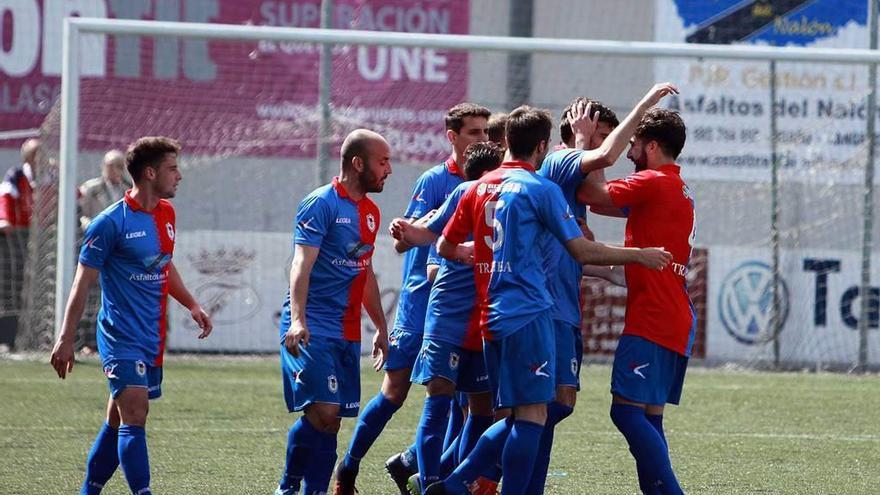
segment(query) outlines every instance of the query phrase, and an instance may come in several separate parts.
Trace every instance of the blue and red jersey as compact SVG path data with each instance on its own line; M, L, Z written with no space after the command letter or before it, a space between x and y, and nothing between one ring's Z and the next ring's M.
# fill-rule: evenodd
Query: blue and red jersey
M568 207L558 185L536 174L534 168L526 162L506 162L471 185L463 195L452 219L442 232L446 239L454 243L463 243L473 234L475 265L473 269L477 288L480 322L484 338L491 340L507 337L526 325L540 314L549 310L554 303L547 288L539 242L542 236L550 234L563 243L583 235Z
M34 180L33 171L28 163L19 166L10 168L6 173L0 185L0 220L4 220L14 227L29 227L33 208L33 188Z
M661 271L652 270L636 264L625 265L625 271L628 291L624 335L637 335L684 356L690 356L696 329L696 317L687 290L686 279L689 260L695 236L695 206L689 190L680 175L680 168L674 164L666 164L657 169L638 172L623 179L608 182L607 189L615 206L629 209L624 244L629 247L662 247L672 254L673 262Z
M430 246L413 247L405 253L403 264L403 280L398 303L394 328L413 333L422 334L424 330L425 318L431 284L427 277L427 262L431 248ZM433 167L423 173L415 183L411 200L404 214L406 218L418 219L432 210L439 208L456 186L464 181L462 173L453 159L449 158L446 162Z
M479 316L476 303L477 297L473 267L442 258L438 258L437 263L440 267L430 291L425 324L425 337L453 344L468 350L478 351L482 350L482 338L480 333ZM427 224L427 228L439 236L453 215L463 194L474 181L468 181L457 186Z
M131 197L128 190L123 198L110 206L93 219L86 230L79 258L81 264L99 270L102 293L102 303L97 322L97 340L99 352L105 364L112 360L142 360L157 366L162 366L167 327L166 320L169 264L172 259L175 240L175 210L169 201L161 200L153 210L147 211Z
M541 246L544 271L547 277L548 289L554 302L550 315L552 319L579 327L581 323L581 297L580 282L582 278L582 266L568 253L563 245L551 236L544 236ZM558 185L569 208L576 218L586 219L586 207L578 203L576 196L578 187L586 177L581 168L581 161L584 150L563 148L547 155L537 173Z
M311 334L350 341L361 341L361 312L367 269L371 263L380 219L379 208L366 196L357 201L351 198L337 177L330 184L320 187L305 197L300 204L297 211L293 244L319 248L319 253L311 271L305 311L306 323ZM282 309L280 333L282 339L291 325L289 290Z

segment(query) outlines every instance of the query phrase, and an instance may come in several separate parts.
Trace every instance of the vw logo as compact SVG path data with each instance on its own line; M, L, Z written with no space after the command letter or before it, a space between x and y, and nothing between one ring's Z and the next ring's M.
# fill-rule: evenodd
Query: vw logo
M719 304L721 321L725 328L736 340L749 345L767 342L773 339L771 324L773 300L772 288L773 276L771 268L763 262L751 261L742 264L727 275L720 287ZM779 292L780 306L780 328L782 328L787 318L789 306L789 294L785 282L780 278Z

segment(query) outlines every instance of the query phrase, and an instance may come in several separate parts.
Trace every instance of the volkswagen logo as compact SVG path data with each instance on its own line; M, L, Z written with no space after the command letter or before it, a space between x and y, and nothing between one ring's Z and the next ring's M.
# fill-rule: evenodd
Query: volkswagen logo
M720 287L719 302L719 310L721 321L725 328L736 340L749 345L771 341L774 337L771 326L773 299L772 287L773 275L771 268L766 263L755 261L748 261L739 266L727 275ZM780 328L782 328L787 318L789 306L789 293L784 281L780 278L779 292L780 306Z

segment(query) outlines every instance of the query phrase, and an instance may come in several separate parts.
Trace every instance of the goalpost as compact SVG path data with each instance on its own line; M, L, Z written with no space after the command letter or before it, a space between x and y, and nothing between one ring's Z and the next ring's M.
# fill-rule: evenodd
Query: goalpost
M767 218L772 217L767 246L772 250L770 269L772 273L770 309L762 316L769 319L769 328L761 330L765 337L763 343L772 343L773 350L761 350L756 360L765 361L769 355L780 361L779 336L792 303L782 301L782 294L788 290L779 275L785 271L780 256L780 232L784 237L792 227L779 228L777 214L780 210L778 177L785 165L785 146L796 146L798 142L777 143L777 112L786 115L784 110L775 111L786 88L777 88L779 79L775 73L777 63L834 64L867 67L871 74L866 104L867 143L857 157L864 166L862 179L848 178L849 184L861 183L863 196L861 219L862 232L858 243L848 242L850 250L858 249L861 266L858 294L870 294L871 257L873 248L874 122L876 118L875 73L880 54L873 50L849 49L723 45L701 45L677 43L642 42L398 33L343 30L80 18L68 18L64 22L59 146L57 243L54 308L55 328L59 330L76 263L75 253L71 248L76 242L75 217L75 190L78 172L80 133L81 50L90 35L136 36L247 42L307 43L325 46L375 46L506 54L525 53L537 57L596 55L657 60L690 60L696 64L707 60L771 62L768 97L772 111L765 111L773 139L757 142L756 146L768 146L772 149L767 174L770 180ZM850 312L858 315L858 355L852 363L860 368L868 364L869 330L874 301L861 296L858 309ZM723 306L722 295L710 294L710 303ZM316 110L315 114L329 115L330 104ZM317 140L320 144L332 141L332 136L318 135ZM221 261L228 262L242 259L224 254ZM684 112L696 111L685 102L680 109ZM318 171L326 164L319 155ZM810 230L808 222L796 228ZM330 126L321 125L322 132L329 132ZM736 225L729 218L718 220ZM576 95L563 95L561 99L566 100ZM332 84L325 77L320 84ZM702 100L699 111L706 111ZM329 92L329 87L321 87L322 92ZM387 276L396 281L397 274ZM345 114L353 123L355 117ZM698 137L689 134L689 141ZM386 220L395 214L389 211Z

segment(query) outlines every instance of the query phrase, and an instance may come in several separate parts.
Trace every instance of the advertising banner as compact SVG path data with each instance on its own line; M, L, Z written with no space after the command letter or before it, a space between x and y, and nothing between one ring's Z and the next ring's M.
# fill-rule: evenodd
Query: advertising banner
M778 122L777 139L782 177L792 180L855 183L863 181L866 135L867 66L802 63L776 63L774 77L769 61L742 62L717 59L683 59L655 58L654 73L656 80L680 84L681 94L667 99L665 104L681 113L688 126L688 141L680 160L685 177L712 180L769 180L771 152L770 117L774 112ZM665 42L837 48L868 48L867 24L867 0L655 0L655 40ZM777 95L775 103L770 100L771 80L775 80Z
M82 76L80 122L81 148L98 150L121 145L137 136L161 134L177 137L194 153L225 153L314 157L318 125L319 64L320 46L301 43L207 41L160 37L87 35L82 42L80 71ZM321 0L0 0L0 131L39 127L60 93L63 19L68 16L319 28ZM465 99L468 62L467 53L418 48L334 46L331 94L335 136L344 135L350 125L380 126L395 149L432 160L448 150L443 128L438 126L447 108ZM333 28L444 34L469 33L469 0L335 0L330 22Z
M783 323L779 336L780 361L790 363L851 365L857 362L859 343L858 322L861 300L860 290L860 256L857 251L805 250L783 250L781 254L780 317ZM709 252L709 293L708 332L706 338L706 356L711 359L748 362L758 360L769 361L773 359L772 326L772 275L769 249L726 247L712 247ZM869 293L869 362L875 364L880 363L880 287L871 287ZM873 268L872 279L877 281L880 270Z

